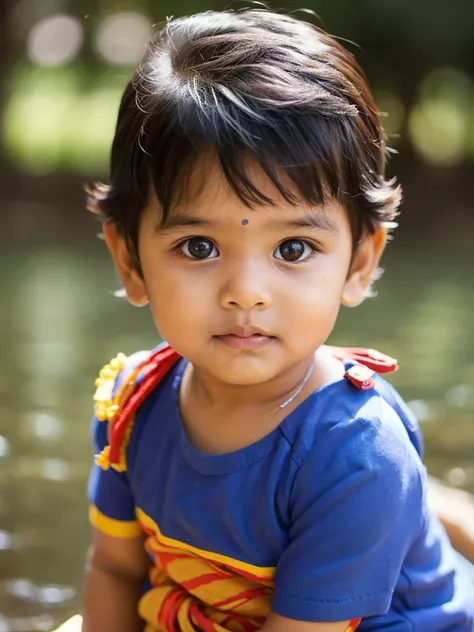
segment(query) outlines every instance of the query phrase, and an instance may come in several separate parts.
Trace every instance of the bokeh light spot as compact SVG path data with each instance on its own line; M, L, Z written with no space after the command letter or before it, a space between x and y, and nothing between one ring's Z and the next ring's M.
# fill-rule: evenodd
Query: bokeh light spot
M101 22L97 30L95 40L95 47L97 52L106 62L116 65L124 65L136 63L144 53L146 44L151 32L151 23L143 14L135 12L124 12L114 14L107 17Z
M76 57L80 51L84 40L84 36L82 24L75 18L71 16L63 14L57 14L46 18L37 23L30 31L27 44L27 48L28 56L31 61L39 65L48 66L56 66L68 63Z
M424 161L437 166L452 167L462 162L468 153L469 149L469 129L471 124L474 89L468 76L456 69L450 68L437 68L426 76L420 87L418 102L410 113L409 122L409 130L412 142L417 152Z

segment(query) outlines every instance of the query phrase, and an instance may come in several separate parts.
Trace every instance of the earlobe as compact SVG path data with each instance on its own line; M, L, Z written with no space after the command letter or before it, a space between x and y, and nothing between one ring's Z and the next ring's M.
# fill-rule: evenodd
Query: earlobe
M148 304L148 298L144 281L129 250L127 243L123 236L119 232L115 223L111 222L107 222L103 224L103 234L117 271L123 286L125 294L129 302L136 306L142 306Z
M387 237L387 231L383 228L378 228L374 233L366 236L359 244L354 254L350 270L344 286L341 298L341 302L345 305L350 307L354 307L362 303L368 294L372 283L377 278L379 262L385 248Z
M365 294L359 291L360 282L359 284L356 279L352 278L350 283L346 281L346 283L341 299L342 304L347 307L355 307L361 304L365 298Z

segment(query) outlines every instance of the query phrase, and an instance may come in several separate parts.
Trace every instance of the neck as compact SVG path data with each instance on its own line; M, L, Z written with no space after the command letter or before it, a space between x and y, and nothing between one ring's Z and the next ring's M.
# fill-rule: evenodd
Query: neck
M234 385L223 382L216 377L200 370L189 364L183 379L183 386L188 395L201 405L222 412L260 408L264 412L277 412L282 410L282 405L288 402L283 408L285 414L295 407L310 393L329 381L341 376L341 365L331 357L322 348L313 354L266 382L254 385Z

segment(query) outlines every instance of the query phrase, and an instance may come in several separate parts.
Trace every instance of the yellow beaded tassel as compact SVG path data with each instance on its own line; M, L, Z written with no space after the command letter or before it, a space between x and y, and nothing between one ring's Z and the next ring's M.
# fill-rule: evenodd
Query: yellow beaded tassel
M94 395L95 407L95 413L98 420L103 421L111 421L118 409L118 404L112 400L112 396L113 390L119 373L125 366L128 357L124 353L119 353L116 358L112 359L110 363L104 366L99 375L95 383L96 391Z

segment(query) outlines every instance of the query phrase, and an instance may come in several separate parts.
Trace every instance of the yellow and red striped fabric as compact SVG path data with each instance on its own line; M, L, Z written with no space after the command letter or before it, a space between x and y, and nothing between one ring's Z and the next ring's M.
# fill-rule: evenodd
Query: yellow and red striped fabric
M146 623L145 632L225 632L257 632L271 613L270 605L273 594L274 567L257 567L213 552L201 550L163 535L155 522L138 509L137 517L147 537L145 547L154 562L150 575L152 587L142 598L139 605L139 613ZM355 632L361 620L353 620L346 632Z

